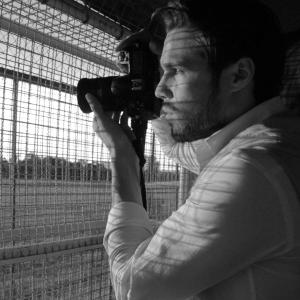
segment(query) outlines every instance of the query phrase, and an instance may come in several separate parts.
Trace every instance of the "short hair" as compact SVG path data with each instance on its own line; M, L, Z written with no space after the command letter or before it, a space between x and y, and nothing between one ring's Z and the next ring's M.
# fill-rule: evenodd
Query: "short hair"
M209 57L209 62L216 80L218 81L219 76L222 70L239 59L244 57L248 57L252 59L255 65L254 84L254 95L259 103L279 94L281 79L283 68L284 55L281 30L279 20L269 7L258 0L228 0L224 1L216 0L177 0L170 2L168 6L157 10L152 17L153 23L162 23L164 28L165 34L176 27L191 26L200 30L207 40L206 46Z

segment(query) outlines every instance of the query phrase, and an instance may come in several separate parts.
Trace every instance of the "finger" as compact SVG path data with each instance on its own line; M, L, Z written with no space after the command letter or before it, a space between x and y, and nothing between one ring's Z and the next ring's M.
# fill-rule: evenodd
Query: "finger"
M126 111L124 111L120 119L120 125L123 127L127 126L128 128L128 115Z
M97 100L97 98L92 95L88 93L87 92L86 97L87 101L89 104L91 108L94 113L95 118L97 123L97 127L94 126L94 124L93 124L94 128L98 130L98 133L100 129L98 128L101 128L101 130L108 130L106 129L110 127L110 124L111 120L107 117L106 112L104 112L101 105Z
M93 130L99 138L102 138L101 132L103 135L104 129L102 128L101 130L101 126L100 128L96 115L93 119Z
M88 102L91 109L94 112L95 116L99 116L100 119L104 114L104 112L101 105L98 101L96 97L89 93L88 92L85 96L87 101Z
M124 111L121 117L120 121L120 125L125 133L126 133L127 137L132 141L136 139L136 137L130 126L128 124L128 115L126 111Z
M120 118L120 116L121 112L114 112L113 117L112 118L115 123L119 124Z
M105 115L109 118L112 119L114 114L114 112L112 111L105 111Z

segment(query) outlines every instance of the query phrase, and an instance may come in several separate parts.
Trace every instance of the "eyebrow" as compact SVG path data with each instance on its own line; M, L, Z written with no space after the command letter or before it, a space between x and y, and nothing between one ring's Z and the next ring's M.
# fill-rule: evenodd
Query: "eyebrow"
M162 61L163 55L160 60L160 65L165 68L171 68L177 66L181 66L185 67L196 66L198 62L202 62L207 56L204 50L199 50L199 55L198 55L194 57L190 57L187 55L182 55L182 53L175 54L166 61ZM195 48L199 48L197 47L192 47Z
M168 62L166 62L160 61L160 65L165 68L172 68L176 66L184 66L182 67L188 66L191 64L187 62L189 61L182 60L178 61L180 60L172 61L172 60Z

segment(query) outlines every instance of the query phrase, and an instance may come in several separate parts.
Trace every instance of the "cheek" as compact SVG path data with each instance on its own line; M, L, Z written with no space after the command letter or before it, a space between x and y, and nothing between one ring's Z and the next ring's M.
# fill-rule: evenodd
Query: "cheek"
M174 93L174 98L175 104L179 112L186 113L190 113L193 115L200 110L204 109L207 105L211 94L211 91L208 85L197 85L189 84L176 89Z
M188 101L205 101L210 95L212 90L211 77L209 73L205 72L195 72L177 80L176 81L176 85L174 85L174 93L176 100L184 99Z

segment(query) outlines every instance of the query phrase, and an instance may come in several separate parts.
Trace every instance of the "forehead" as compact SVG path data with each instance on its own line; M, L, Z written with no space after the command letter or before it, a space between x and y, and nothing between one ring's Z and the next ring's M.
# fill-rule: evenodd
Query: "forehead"
M207 57L208 41L205 37L202 32L198 30L193 28L188 27L186 28L176 28L170 31L167 35L165 39L164 44L162 55L162 60L166 60L170 58L178 59L191 57L203 59Z

